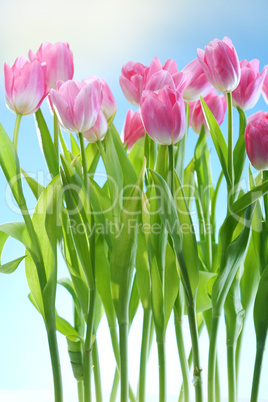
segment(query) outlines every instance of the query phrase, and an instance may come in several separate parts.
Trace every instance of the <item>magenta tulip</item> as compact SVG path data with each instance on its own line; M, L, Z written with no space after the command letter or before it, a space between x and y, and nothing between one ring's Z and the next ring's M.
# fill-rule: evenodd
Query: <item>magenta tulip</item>
M37 61L29 62L23 57L18 57L11 69L5 62L4 70L5 80L5 94L6 104L9 109L15 113L19 113L23 115L27 115L33 113L38 110L43 100L47 94L47 90L45 82L45 76L46 66L42 65Z
M197 48L197 55L202 68L208 80L217 91L224 92L233 92L238 85L240 80L240 68L238 56L232 42L228 37L224 37L223 40L215 39L206 46L205 51Z
M143 94L141 101L141 114L145 129L149 136L154 140L160 144L169 145L177 143L184 135L185 131L185 108L182 96L178 91L165 86L164 88L156 92L147 90Z
M121 73L119 80L120 85L123 92L126 98L131 104L135 106L139 106L143 88L144 74L146 68L143 64L131 62L126 63L122 68Z
M177 73L177 66L175 60L167 60L163 67L160 61L157 57L155 57L149 67L145 69L144 78L143 90L147 90L156 91L160 89L164 88L164 86L168 86L175 89L175 85L173 80L172 75Z
M122 135L124 145L127 144L129 150L132 147L138 139L143 137L145 135L145 131L141 116L141 111L140 109L135 112L132 111L134 110L129 109L126 115L125 121L123 126Z
M268 105L268 66L267 64L264 68L264 70L266 74L265 73L265 78L263 83L262 92L262 96L263 94L264 99Z
M93 143L99 140L103 140L107 132L108 128L107 120L102 110L100 110L96 121L93 127L83 133L83 136L88 142Z
M46 63L47 68L46 71L46 82L47 86L51 89L56 89L56 81L63 81L72 80L74 72L73 59L73 55L69 47L68 43L58 42L55 44L44 42L38 50L36 54L31 49L28 53L30 61L37 60L41 63Z
M233 106L241 108L243 110L247 110L253 108L256 104L261 94L262 88L266 73L264 69L261 74L259 72L259 60L254 59L248 63L247 59L240 62L241 72L241 77L240 82L237 88L232 92Z
M191 74L187 84L187 85L183 92L183 97L185 101L190 102L199 100L200 95L205 96L212 90L212 86L208 80L204 72L198 59L194 59L193 61L189 63L186 67L183 68L182 72Z
M65 82L57 81L56 90L52 89L50 93L53 106L57 114L60 123L66 131L70 132L83 133L93 127L99 115L102 99L102 94L100 82L87 83L83 82L77 82L69 80Z
M113 95L111 90L106 82L103 78L99 78L95 76L92 76L82 81L86 83L91 83L95 81L99 82L101 86L102 96L102 101L101 108L109 124L111 124L115 116L117 109L116 103Z
M227 102L224 95L218 95L216 91L213 91L207 95L204 99L207 105L213 114L219 125L221 125L224 119L225 114L227 107ZM209 135L209 131L202 108L200 100L190 103L190 121L189 123L193 130L198 134L200 134L203 124L207 136Z
M245 130L245 140L246 150L251 163L257 170L268 170L268 113L262 112L258 112L250 118Z

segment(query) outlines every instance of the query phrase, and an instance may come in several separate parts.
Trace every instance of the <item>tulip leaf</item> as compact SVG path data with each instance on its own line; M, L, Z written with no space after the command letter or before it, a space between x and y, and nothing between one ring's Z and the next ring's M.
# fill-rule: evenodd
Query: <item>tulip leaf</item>
M140 300L138 291L137 284L136 274L135 273L131 290L129 305L129 324L132 325L133 321L138 309Z
M167 243L166 254L165 276L164 285L164 326L166 330L168 322L178 294L180 282L178 269L177 268L177 264L175 255L171 247Z
M255 202L264 195L268 192L268 180L267 180L262 183L262 184L258 185L239 198L235 203L231 205L230 212L233 214L238 214L243 211L249 206Z
M138 244L136 256L136 264L135 262L136 270L136 277L138 290L142 305L144 310L149 308L151 303L150 278L149 268L148 253L147 244L145 236L144 231L140 230L138 234Z
M141 202L145 164L145 162L136 185L134 185L130 195L125 204L121 214L120 225L120 231L116 238L110 258L111 270L111 284L112 296L119 324L122 322L127 322L128 316L128 307L131 287L136 254L137 246L137 227L139 214L141 211Z
M54 178L59 172L59 166L53 142L49 131L41 110L40 108L35 114L37 128L40 135L41 144L42 146L42 150L50 173Z
M165 322L164 301L163 288L158 267L157 260L155 256L152 259L150 266L151 283L152 301L152 309L154 321L155 329L157 336L158 337L162 336L164 330Z
M56 326L58 331L62 334L69 337L71 336L72 338L74 337L78 339L79 339L79 335L76 330L68 321L56 314Z
M244 134L247 121L245 114L243 110L239 108L237 108L239 115L240 127L239 132L239 136L233 152L234 168L234 185L238 184L241 178L245 164L246 158L246 152Z
M134 169L137 176L141 170L143 164L144 156L144 138L141 138L134 144L130 151L128 155L128 157Z
M196 304L196 311L199 312L203 312L211 308L212 306L211 298L212 290L213 285L217 277L218 276L214 273L201 271L199 273L199 282L197 291Z
M21 178L20 167L18 157L16 151L12 142L0 123L0 165L14 197L17 203L20 208L24 208L26 204L25 199L23 194Z
M257 342L257 346L264 346L267 334L268 326L268 311L267 307L268 301L268 267L266 267L261 276L256 296L254 306L254 322Z
M26 172L21 168L21 171L27 182L29 186L32 191L32 192L35 197L37 201L44 190L44 187L35 180Z
M231 183L230 177L229 175L227 166L228 152L227 146L223 135L219 126L215 118L202 97L201 95L200 99L205 118L209 128L214 145L218 155L227 184L230 185Z

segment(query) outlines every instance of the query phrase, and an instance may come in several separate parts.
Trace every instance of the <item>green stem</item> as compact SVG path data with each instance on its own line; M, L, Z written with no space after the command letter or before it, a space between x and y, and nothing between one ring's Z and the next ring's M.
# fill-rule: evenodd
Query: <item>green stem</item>
M95 388L96 402L102 402L102 393L101 380L100 369L99 358L97 342L97 338L95 338L95 340L93 344L92 354L94 370L94 378Z
M91 402L92 398L91 391L92 387L91 382L91 377L92 355L92 341L93 325L94 319L95 301L96 293L95 289L89 289L89 310L88 314L87 327L85 343L84 358L83 366L84 372L84 397L86 402Z
M97 143L98 148L104 164L104 165L106 169L107 164L106 163L106 157L102 144L100 140L98 140ZM106 170L107 172L107 169Z
M88 175L87 163L85 149L83 134L80 131L79 134L79 139L80 143L81 157L83 172L84 186L85 184L86 193L89 194L89 187L88 178L87 173Z
M216 355L216 360L215 377L215 401L217 402L221 402L221 398L220 381L220 376L219 369L218 358Z
M128 371L128 323L124 322L119 324L119 332L120 358L121 380L121 389L120 396L121 394L120 401L123 402L128 402L129 392Z
M198 331L197 327L195 307L194 303L191 304L187 304L188 319L190 331L192 345L193 355L194 380L195 392L195 402L203 402L202 382L202 378L201 373L202 371L200 363L199 348Z
M174 317L175 325L176 337L177 345L179 356L180 363L182 374L183 381L182 390L180 396L181 400L185 402L190 402L190 384L189 371L189 367L185 351L185 347L184 340L182 324L183 324L182 317L179 317L177 313L176 314L176 310L174 307Z
M258 400L259 385L262 366L262 362L265 345L266 344L257 344L257 345L254 370L252 386L251 397L250 402L257 402Z
M61 372L59 354L57 341L56 330L48 330L47 332L51 361L53 374L54 388L54 392L55 402L63 402L63 392L62 385Z
M118 390L120 377L118 369L116 367L115 371L113 383L111 392L110 397L110 402L116 402L117 398L117 392Z
M218 330L219 326L220 316L216 315L213 315L210 336L209 356L208 365L208 402L214 402L215 400L215 376L216 356L216 350L217 338Z
M54 115L54 144L55 152L57 160L57 164L58 163L59 153L59 127L57 115L56 116L55 110L53 111Z
M234 182L233 171L233 123L232 104L232 94L227 92L228 115L228 171L231 183L231 190L233 187Z
M228 401L231 402L236 402L236 380L235 359L235 349L234 345L227 345L227 364L228 370L227 368L228 374Z
M265 216L265 223L267 231L268 231L268 194L266 193L263 197L264 204ZM261 173L263 173L263 181L264 181L268 180L268 171L266 170L265 170Z
M168 145L169 157L169 185L172 196L174 195L174 145L172 144L170 145Z
M144 310L143 322L142 339L141 348L140 363L139 384L139 402L145 402L146 377L147 360L148 356L149 337L150 333L151 314L151 310L149 309L145 309L147 310Z
M78 402L84 402L84 390L83 381L81 380L82 381L78 381L77 384L78 398Z
M15 149L17 153L18 136L20 124L21 122L22 114L18 113L16 116L15 127L14 126L13 140L13 144L15 148Z
M166 365L165 346L165 339L157 341L158 355L159 376L159 402L166 402Z

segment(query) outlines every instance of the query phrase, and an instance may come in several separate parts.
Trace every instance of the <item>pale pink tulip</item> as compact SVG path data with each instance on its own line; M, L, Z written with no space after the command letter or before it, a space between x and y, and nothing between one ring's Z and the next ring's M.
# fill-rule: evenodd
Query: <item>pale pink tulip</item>
M262 112L258 112L250 118L245 130L245 140L246 150L251 163L257 170L268 170L268 113Z
M212 90L212 86L208 80L204 72L198 59L194 59L194 60L190 62L187 66L183 68L182 72L190 74L190 78L189 79L186 87L183 92L183 97L186 102L191 102L199 100L200 95L205 96Z
M126 98L131 104L135 106L139 106L143 88L144 74L146 67L141 63L135 63L131 61L127 63L122 67L121 74L119 80L120 85L124 94Z
M266 73L262 89L262 93L263 97L267 104L268 104L268 66L267 64L264 68L265 73Z
M148 90L144 91L141 101L141 114L145 129L149 136L154 140L160 144L169 145L177 143L184 135L185 131L185 108L182 96L178 91L169 87L165 87L156 92Z
M37 61L29 62L23 57L18 57L11 69L5 62L4 70L5 80L5 94L6 104L9 109L15 113L19 113L23 115L27 115L33 113L39 109L43 100L47 96L47 91L45 81L45 76L46 66L42 65Z
M259 71L259 60L254 59L249 62L246 60L240 61L241 73L241 77L240 82L238 86L232 93L233 106L241 108L243 110L247 110L253 108L256 104L260 97L266 73L264 69L261 74Z
M88 83L82 82L69 81L64 82L58 81L56 86L56 90L52 89L50 93L53 106L57 114L60 123L66 131L70 132L83 133L93 127L97 119L101 108L102 96L101 86L99 82Z
M135 143L138 139L143 137L145 135L145 131L141 116L141 111L140 109L135 112L132 111L134 110L129 109L126 115L126 116L122 131L122 135L124 146L127 142L128 149L130 149Z
M227 102L224 95L218 95L216 91L212 90L204 99L207 105L213 114L219 125L221 125L224 119L225 114L227 107ZM190 103L190 120L189 124L196 133L200 134L203 124L207 136L209 135L209 131L202 108L200 100L197 101Z
M241 74L238 56L232 42L228 37L224 37L223 40L215 39L206 46L205 51L197 48L197 55L202 68L208 80L217 91L229 93L235 90L239 83Z
M84 80L85 83L91 83L95 81L97 81L100 83L102 92L102 101L101 108L109 124L111 124L115 116L117 109L116 103L113 95L111 90L106 82L103 78L99 78L95 76L92 76Z
M93 143L99 140L103 140L107 132L108 128L107 120L102 110L100 110L96 121L93 127L83 133L83 136L88 142Z
M68 43L64 42L58 42L54 44L44 42L38 50L36 54L31 50L29 51L28 56L31 61L37 60L41 63L46 63L47 67L46 72L46 82L47 86L51 89L56 89L56 81L63 81L72 80L74 72L73 59L73 55L69 47Z

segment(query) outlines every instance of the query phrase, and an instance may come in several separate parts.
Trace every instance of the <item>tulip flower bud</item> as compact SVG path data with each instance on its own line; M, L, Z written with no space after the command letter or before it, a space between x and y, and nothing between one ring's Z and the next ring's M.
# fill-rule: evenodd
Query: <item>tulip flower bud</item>
M263 112L259 112L251 116L245 130L245 142L247 154L249 158L252 165L258 170L268 170L268 113Z
M207 105L213 114L219 125L221 125L224 119L225 114L227 107L227 102L224 95L218 95L216 91L212 90L204 99ZM210 134L203 111L200 100L190 103L190 118L189 124L196 133L200 134L203 124L205 129L206 135Z
M30 50L28 54L30 61L37 60L41 63L46 63L47 67L46 72L46 82L47 86L51 89L56 89L56 81L63 81L72 80L74 72L73 59L73 55L69 47L68 43L58 42L54 45L45 41L38 50L36 54Z
M253 108L256 104L259 99L261 92L266 73L264 69L261 74L259 72L259 60L254 59L248 63L247 59L240 62L241 72L241 77L240 82L238 86L232 93L233 106L241 108L243 110L247 110Z
M40 64L37 60L29 62L23 57L18 57L11 69L6 63L4 67L5 83L5 94L6 104L9 109L15 113L19 113L23 115L27 115L33 113L38 110L47 94L47 90L45 82L45 76L46 66Z
M131 62L126 63L122 68L121 73L119 80L120 85L123 92L126 98L131 104L135 106L139 106L143 88L144 74L146 68L143 64Z
M127 142L128 149L130 149L134 144L137 140L145 135L145 131L141 116L141 111L140 109L135 112L132 111L134 110L129 109L126 115L126 116L122 131L122 135L124 146Z
M106 118L102 110L100 110L96 121L93 127L83 133L83 136L88 142L93 143L99 140L103 140L107 132L108 128L108 126Z
M82 82L69 81L64 82L58 81L56 86L56 90L52 89L50 93L52 103L58 117L60 123L66 131L80 133L78 132L84 133L93 127L99 115L102 99L101 87L99 82L88 83Z
M197 49L197 56L203 70L208 80L217 91L224 92L232 92L238 86L240 79L240 69L239 60L235 49L231 41L228 37L224 37L223 40L215 39L206 46L204 51L200 49Z
M165 87L156 92L147 90L143 93L141 101L141 114L145 129L149 136L154 140L160 144L169 145L177 143L184 135L185 131L185 108L182 96L178 91L168 87Z
M193 102L199 100L200 95L205 96L212 91L212 86L208 80L204 72L198 59L194 59L193 61L189 63L186 67L185 66L181 72L191 74L186 87L183 92L183 97L185 101L189 102Z
M265 78L263 83L262 92L262 96L263 94L264 99L268 105L268 66L267 64L264 68L264 70L266 74L265 73Z

